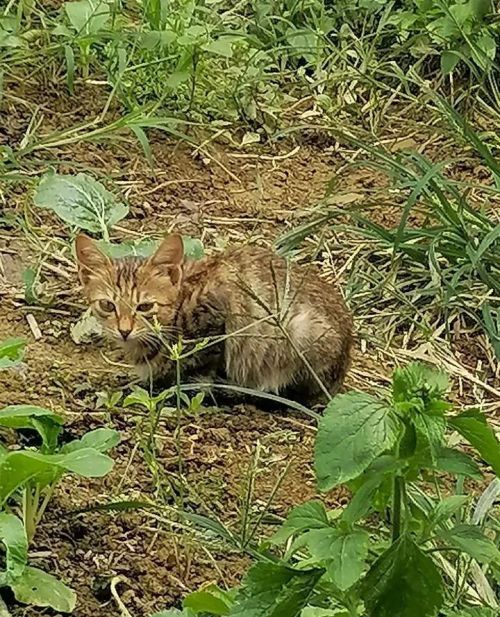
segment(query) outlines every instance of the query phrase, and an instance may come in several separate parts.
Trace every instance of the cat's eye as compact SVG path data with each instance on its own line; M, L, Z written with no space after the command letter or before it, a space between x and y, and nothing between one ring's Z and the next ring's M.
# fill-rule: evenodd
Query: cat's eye
M110 313L114 311L115 307L114 303L108 300L99 300L98 303L98 308L104 313Z
M150 312L152 311L154 307L154 303L152 302L145 302L138 304L136 308L137 312L146 313Z

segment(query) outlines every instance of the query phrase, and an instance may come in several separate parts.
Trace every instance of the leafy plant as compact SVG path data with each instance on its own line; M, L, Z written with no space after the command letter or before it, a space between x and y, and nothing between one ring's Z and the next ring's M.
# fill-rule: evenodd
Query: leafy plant
M449 382L444 374L417 362L394 372L391 397L381 399L358 391L339 395L330 402L319 425L315 451L315 469L320 490L327 491L346 483L353 492L352 501L344 508L328 512L321 501L316 500L294 507L284 523L271 539L271 546L286 545L281 559L269 563L269 552L251 568L236 596L224 612L214 610L211 597L194 606L194 613L252 617L330 615L381 617L396 615L403 617L436 617L441 611L456 610L456 614L473 615L469 593L474 583L474 564L480 564L485 574L500 563L500 551L495 541L494 525L488 526L491 513L487 506L481 506L482 516L469 516L472 498L460 492L465 478L481 479L479 467L470 456L450 445L448 437L454 430L467 440L498 474L500 470L500 443L479 410L467 410L455 415L445 396ZM489 602L496 602L484 574L478 588L486 616ZM456 494L446 496L450 475L457 475ZM436 489L433 497L422 491L430 483ZM185 599L185 608L192 611L194 604Z
M63 221L78 228L94 232L101 232L105 239L109 239L108 230L128 214L128 206L117 201L111 192L106 190L103 185L87 174L80 173L75 176L58 174L51 172L42 177L34 197L34 202L36 206L53 210Z
M25 345L26 343L24 339L20 338L11 338L0 343L0 370L14 367L21 363L23 358Z
M494 62L497 48L496 39L498 34L493 17L494 12L491 0L441 0L434 2L427 0L415 0L411 3L410 10L395 12L388 21L396 26L402 39L412 35L411 46L413 53L418 54L425 52L440 52L440 61L443 74L450 74L461 61L472 62L481 70L490 70Z
M35 568L27 566L27 548L32 539L57 486L64 475L69 472L85 477L102 477L110 471L113 465L113 460L104 453L119 443L119 434L114 430L103 428L89 432L80 439L68 443L60 447L58 441L62 426L62 418L50 410L30 405L11 405L0 410L0 427L15 429L31 429L38 433L41 443L38 449L22 449L10 450L0 445L0 534L6 546L6 570L0 577L0 586L10 586L19 601L42 606L50 606L56 610L71 611L75 603L74 593L54 577ZM19 511L19 519L10 510Z
M21 520L13 514L0 511L0 539L6 548L5 571L0 573L0 587L10 587L18 601L24 603L42 607L51 607L57 611L72 612L76 604L76 594L63 583L54 576L39 569L27 565L28 551L28 541L25 528Z

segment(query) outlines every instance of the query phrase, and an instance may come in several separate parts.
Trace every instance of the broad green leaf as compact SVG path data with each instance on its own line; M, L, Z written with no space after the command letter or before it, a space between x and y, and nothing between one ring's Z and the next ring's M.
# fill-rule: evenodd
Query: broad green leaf
M449 11L453 17L454 20L467 32L470 30L467 27L467 22L469 22L473 16L473 8L471 2L466 2L468 3L458 4L459 3L450 6Z
M461 59L459 54L452 50L444 50L441 54L440 64L443 75L448 75L453 71L460 60Z
M475 408L464 412L457 416L449 416L447 419L449 425L460 433L479 453L484 460L491 465L496 475L500 477L500 443L491 427L488 424L485 415Z
M375 496L381 486L392 478L395 474L401 470L402 463L392 456L386 455L378 458L373 463L357 481L362 483L356 488L354 493L346 508L343 511L341 516L342 520L351 525L365 516L372 508Z
M470 8L471 6L471 11L474 16L477 20L482 20L490 11L492 7L491 0L469 0Z
M62 220L81 229L94 232L100 232L116 224L128 214L128 206L117 201L113 194L106 190L104 186L87 174L80 173L75 176L69 175L61 175L50 172L43 176L39 183L33 202L39 207L53 210Z
M451 448L442 448L437 454L435 461L421 461L421 466L461 476L470 477L474 479L481 480L483 476L480 468L476 462L467 454L458 450Z
M0 507L17 488L22 486L28 481L32 481L42 486L55 482L66 470L87 477L101 477L110 471L113 465L113 460L107 456L91 448L84 448L65 454L50 455L26 450L16 451L10 451L0 459Z
M92 448L101 453L105 452L116 446L120 441L120 434L118 431L106 428L99 428L85 434L81 439L68 443L61 449L61 453L67 453L82 449L83 448Z
M58 424L63 424L63 419L53 411L38 406L18 404L19 405L11 405L0 409L0 425L5 427L14 428L31 428L31 420L36 417L41 418L49 418Z
M431 512L429 517L432 524L437 525L447 520L462 509L471 499L465 495L453 495L444 498L437 503Z
M325 491L360 475L377 457L394 444L398 433L398 421L392 414L392 409L367 393L352 392L336 396L329 404L319 424L315 447L315 468L319 488Z
M443 415L432 415L423 413L419 413L414 416L413 421L416 430L417 442L417 447L427 453L431 461L435 463L443 446L446 427L446 421Z
M187 595L183 602L184 609L191 609L196 615L200 613L207 613L211 615L228 615L233 601L230 593L222 590L215 585L210 585L200 590L193 592Z
M101 477L110 472L114 464L113 459L92 448L87 447L62 455L55 455L54 458L57 462L57 464L67 470L82 476L90 478L95 477Z
M57 611L66 612L72 612L76 604L76 594L68 587L54 576L36 568L27 566L22 574L18 577L11 581L10 585L18 602L30 604L40 607L50 607Z
M485 536L480 527L472 525L461 524L448 531L440 531L439 536L444 539L451 547L458 548L471 556L480 563L486 563L495 562L500 565L500 551L492 540Z
M227 58L231 58L233 54L232 47L233 40L228 37L220 37L220 38L213 40L206 44L202 46L205 51L219 55Z
M152 255L161 242L147 238L144 238L136 242L123 242L119 244L116 244L104 241L99 241L97 244L102 251L113 259L120 259L126 257L137 257L146 258Z
M167 46L176 40L178 36L174 31L170 30L155 30L142 33L140 39L141 43L141 47L145 49L152 49L158 45L163 46Z
M304 503L294 507L288 515L286 520L278 531L272 536L271 541L277 544L284 542L292 535L297 532L301 532L313 529L320 529L328 526L328 520L325 507L321 501L316 500Z
M287 32L287 41L295 53L297 53L310 61L314 59L318 44L320 40L315 32L308 30L301 30L293 28L289 28Z
M306 604L316 584L324 571L320 569L297 571L282 565L258 562L249 571L245 577L229 615L233 617L297 617Z
M148 408L154 400L154 399L147 390L139 386L135 386L132 391L124 400L123 404L125 407L133 405L140 405Z
M48 452L52 452L56 449L58 439L63 421L62 417L55 413L47 409L32 405L11 405L0 410L0 426L3 426L16 429L27 428L31 428L37 431L40 435L44 445L44 449Z
M200 259L204 257L204 248L202 243L199 239L188 236L183 236L184 255L187 259L196 260Z
M4 512L0 512L0 540L5 545L6 553L5 559L6 563L6 568L7 582L21 575L26 565L28 550L28 544L23 523L18 517L13 514Z
M105 27L109 21L110 17L110 9L108 3L102 0L80 0L64 3L64 8L71 25L79 36L92 35L97 33Z
M10 368L20 363L23 359L26 342L23 338L11 338L0 342L0 370Z
M363 530L341 531L333 528L314 530L307 534L307 544L313 557L323 562L327 569L328 573L337 587L343 591L348 589L359 580L363 572L368 551L369 534Z
M56 481L63 471L58 465L48 461L51 455L45 455L29 451L10 451L0 459L0 507L4 504L6 500L14 491L23 486L29 481L32 480L43 486Z
M384 552L374 563L361 583L361 596L365 604L368 617L427 617L436 617L444 601L443 581L439 572L432 559L422 551L409 536L403 535Z
M494 37L487 33L484 33L476 39L475 44L480 51L476 51L473 47L474 56L476 61L479 66L486 69L490 67L492 62L495 58L496 54L496 42Z

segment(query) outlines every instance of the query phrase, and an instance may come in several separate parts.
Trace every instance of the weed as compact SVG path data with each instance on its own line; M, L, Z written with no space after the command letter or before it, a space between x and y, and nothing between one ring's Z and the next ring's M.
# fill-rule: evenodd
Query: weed
M450 414L452 406L445 398L449 382L444 374L417 363L394 371L391 396L379 398L356 391L339 395L331 401L319 425L315 451L315 471L319 489L326 493L341 484L347 484L354 493L347 507L329 512L319 499L295 507L269 542L268 547L286 546L280 558L265 552L248 573L237 592L228 594L212 586L186 596L182 615L291 615L345 615L351 617L364 614L374 617L392 614L404 616L422 615L435 616L442 610L448 615L473 615L477 601L483 603L485 614L498 608L493 589L485 576L500 563L500 552L495 541L495 521L492 508L498 489L498 480L478 499L471 511L471 496L463 492L464 479L482 477L475 459L448 444L450 431L456 431L475 447L482 458L489 463L496 474L500 474L500 445L482 413L476 409ZM447 496L449 484L442 472L456 476L456 493ZM481 584L476 585L477 563L482 565ZM382 519L373 519L373 512L380 512ZM434 487L434 495L430 496L429 485Z
M89 432L79 439L58 447L58 438L62 425L62 418L49 410L31 405L11 405L0 410L0 426L12 429L29 429L38 432L42 445L37 449L21 449L11 450L0 444L0 538L6 546L6 570L0 574L0 587L10 587L18 601L39 606L50 606L58 611L68 612L73 610L76 600L75 593L52 575L27 565L27 552L57 485L68 472L89 478L105 476L111 469L114 461L103 453L118 444L119 434L115 431L104 428Z

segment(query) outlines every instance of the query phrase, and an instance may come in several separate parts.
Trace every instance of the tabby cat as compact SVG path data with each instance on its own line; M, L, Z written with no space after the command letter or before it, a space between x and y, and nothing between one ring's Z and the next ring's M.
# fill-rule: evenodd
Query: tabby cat
M155 253L149 258L130 257L113 260L101 252L93 240L84 235L77 236L76 247L80 278L87 300L106 333L121 343L127 357L142 378L155 380L172 378L173 363L170 359L169 345L179 340L203 343L198 350L182 362L182 370L203 377L221 377L235 384L262 391L293 394L310 399L321 394L338 392L349 366L352 341L352 319L338 290L332 285L322 280L314 267L293 264L266 249L246 246L195 261L185 260L182 236L175 234L167 235Z

